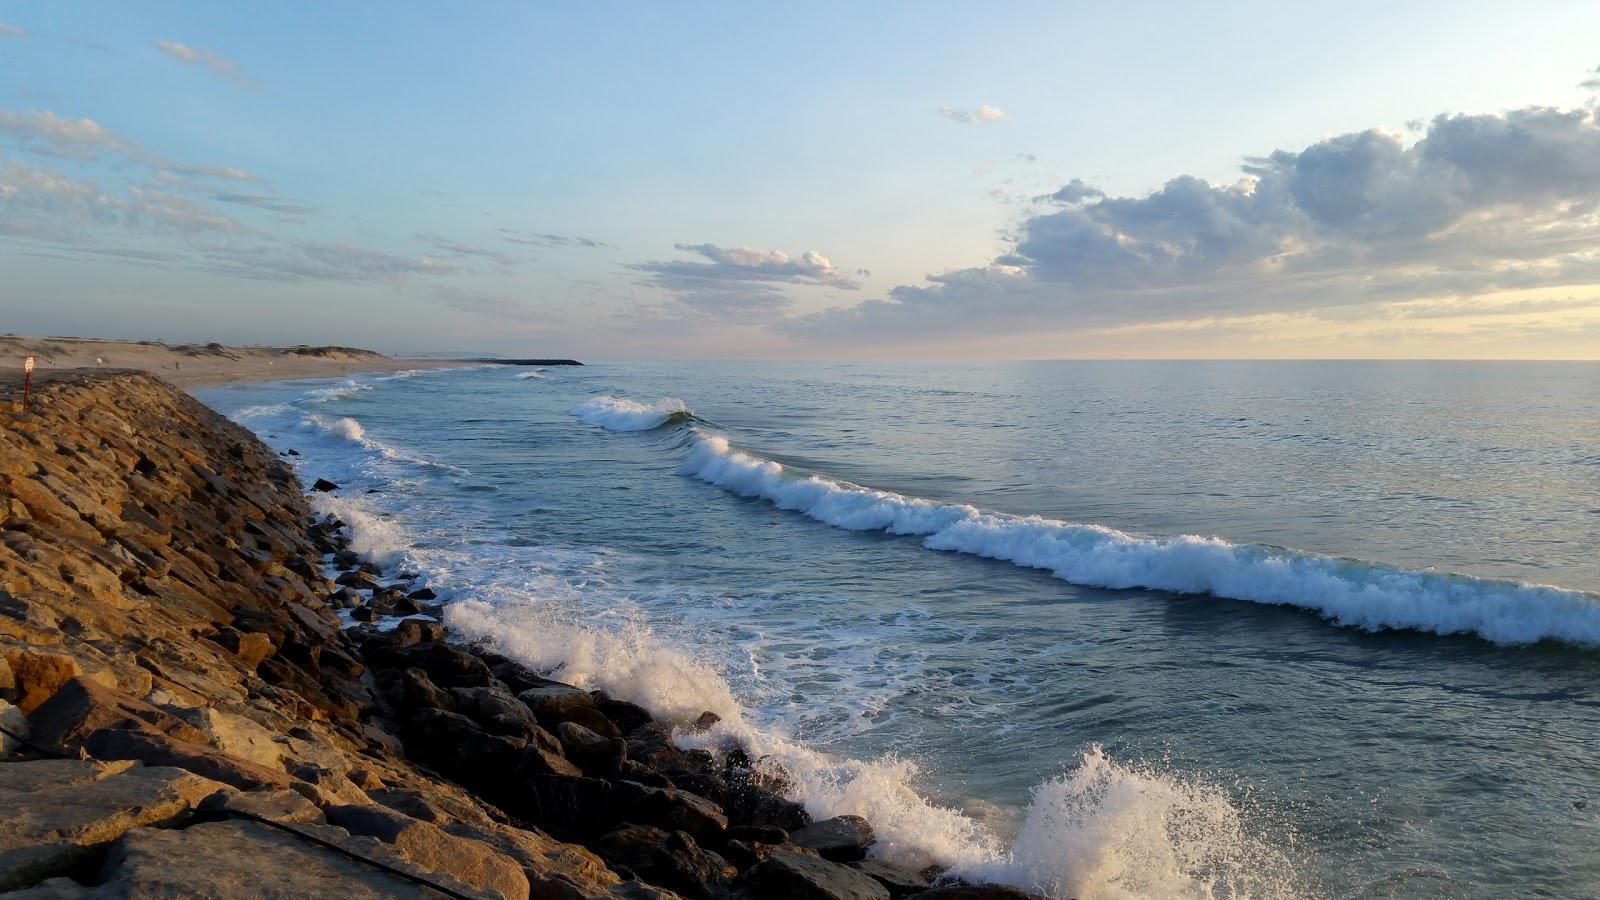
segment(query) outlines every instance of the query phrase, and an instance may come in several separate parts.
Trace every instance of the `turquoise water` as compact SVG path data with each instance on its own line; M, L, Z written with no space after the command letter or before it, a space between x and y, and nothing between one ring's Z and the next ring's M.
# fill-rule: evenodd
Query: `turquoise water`
M203 391L201 396L282 449L297 448L303 473L346 485L327 507L351 521L366 552L422 571L449 596L456 631L677 716L715 708L729 721L720 735L750 739L790 767L817 813L864 812L879 825L884 855L943 863L1064 896L1600 896L1600 494L1600 365L1573 363L1136 363L959 365L630 364L529 370L494 368Z

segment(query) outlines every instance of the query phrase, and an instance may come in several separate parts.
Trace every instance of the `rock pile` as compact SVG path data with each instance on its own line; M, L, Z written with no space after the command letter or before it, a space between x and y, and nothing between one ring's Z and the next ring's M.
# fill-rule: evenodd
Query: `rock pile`
M904 872L870 858L871 824L850 816L816 822L786 791L784 773L734 750L721 755L678 747L671 727L632 703L550 680L505 658L450 642L434 617L436 596L403 574L392 578L350 551L340 522L314 519L291 469L253 436L147 374L95 372L53 375L38 384L32 416L0 411L0 757L0 892L0 896L440 896L533 898L764 898L1023 897L1010 888L931 884L938 872Z

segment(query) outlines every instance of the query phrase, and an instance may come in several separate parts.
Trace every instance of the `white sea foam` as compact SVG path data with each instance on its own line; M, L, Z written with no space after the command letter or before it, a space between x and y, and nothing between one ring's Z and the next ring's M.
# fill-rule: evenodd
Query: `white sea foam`
M358 421L349 417L327 417L313 414L303 418L301 425L303 429L330 436L354 444L362 445L366 442L365 430Z
M755 720L704 649L674 645L611 596L597 596L604 556L547 549L518 551L530 556L507 560L455 547L422 550L403 520L381 510L391 491L376 496L318 494L312 501L317 513L335 515L349 526L354 551L385 565L421 570L451 603L444 614L453 636L482 643L557 678L639 703L663 718L686 723L709 709L723 718L710 732L680 734L681 743L722 749L737 741L767 765L780 765L793 781L792 795L818 818L853 813L870 819L879 838L873 855L913 866L936 862L976 878L1006 882L1059 897L1137 897L1146 887L1168 896L1210 897L1213 884L1238 886L1258 877L1282 878L1257 896L1292 896L1288 865L1258 865L1274 857L1263 842L1247 834L1222 792L1119 766L1102 755L1086 756L1078 771L1040 786L1016 841L1010 846L988 823L926 798L918 790L915 763L892 757L862 761L824 753ZM305 427L334 438L310 464L366 455L372 440L355 420L306 416Z
M343 497L322 493L311 497L312 508L319 516L332 515L346 524L350 533L352 550L364 557L384 566L395 564L411 546L410 537L402 526L391 518L383 515L364 499Z
M571 414L588 423L600 426L610 431L625 432L650 430L661 426L674 419L682 419L691 415L689 408L680 400L673 398L664 398L647 405L623 398L603 396L583 403L572 409Z
M310 402L323 403L346 399L373 389L373 383L350 380L338 384L308 391L305 396Z
M786 470L781 464L733 449L725 437L698 431L681 471L740 495L760 498L838 528L923 536L925 547L1008 561L1024 567L1044 570L1069 583L1106 588L1147 588L1308 609L1342 625L1369 629L1410 629L1445 634L1475 634L1498 644L1525 644L1547 639L1600 647L1600 597L1557 587L1413 570L1202 536L1144 537L1097 525L987 512L971 506L926 500Z
M524 585L524 590L482 589L449 605L444 615L451 632L567 682L639 703L660 717L683 723L710 709L722 720L705 732L677 731L680 746L724 750L736 744L790 779L792 795L817 819L852 813L869 819L878 839L872 855L914 868L936 862L972 878L1008 883L1062 898L1294 896L1298 894L1290 861L1244 827L1244 817L1217 787L1120 765L1096 749L1085 755L1076 771L1038 787L1016 841L1009 847L985 822L924 798L914 786L919 776L914 762L891 757L862 761L820 752L778 731L754 725L725 681L708 663L665 642L645 625L629 620L581 623L570 603L583 601L569 582L545 576Z
M544 379L545 375L542 370L536 370L517 373L514 377L517 380Z

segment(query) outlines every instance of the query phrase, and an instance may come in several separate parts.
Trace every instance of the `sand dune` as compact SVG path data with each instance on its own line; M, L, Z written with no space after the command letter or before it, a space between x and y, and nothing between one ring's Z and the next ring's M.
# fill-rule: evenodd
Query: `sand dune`
M152 372L176 386L188 388L226 383L334 376L347 373L392 371L421 368L446 368L464 364L456 360L396 358L357 348L324 346L268 347L231 347L213 343L170 345L157 342L140 342L59 337L39 337L0 336L0 370L21 370L25 356L36 357L36 372L73 368L135 369Z

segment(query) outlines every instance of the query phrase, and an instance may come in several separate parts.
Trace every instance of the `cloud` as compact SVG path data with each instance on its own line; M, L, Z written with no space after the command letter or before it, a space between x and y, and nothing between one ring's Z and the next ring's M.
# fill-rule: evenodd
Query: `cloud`
M495 229L502 234L502 240L521 245L543 247L567 247L572 246L588 248L609 248L608 244L587 237L575 236L566 236L557 234L521 232L510 228L500 227Z
M512 256L490 249L454 241L434 234L420 233L415 235L416 239L442 252L459 257L476 257L490 260L502 266L513 266L519 261Z
M12 26L0 23L0 39L7 38L20 38L29 36L28 32L20 27Z
M727 248L707 243L674 245L677 250L698 255L702 260L649 261L629 267L647 275L646 283L666 291L691 312L718 318L755 318L774 314L789 306L790 298L779 285L810 285L855 290L859 285L823 255L811 250L796 258L777 250L759 250L747 247Z
M407 256L350 244L307 241L292 241L280 244L265 243L254 247L231 246L208 249L203 255L203 268L240 277L287 282L312 281L338 281L351 283L404 281L415 277L451 275L465 272L464 267L427 257Z
M284 215L300 217L316 213L314 208L284 200L273 196L220 191L207 194L210 199L220 202L247 206Z
M1379 129L1337 135L1302 149L1246 158L1242 179L1222 185L1182 174L1146 196L1110 196L1076 179L1045 198L1052 206L1023 220L1012 235L1013 247L989 265L930 276L925 284L896 286L885 298L778 324L781 329L816 338L854 336L864 340L966 331L1010 333L1043 327L1110 326L1175 319L1279 313L1524 288L1600 282L1600 111L1532 107L1493 115L1440 115L1415 142Z
M974 110L960 109L942 105L937 112L946 118L959 123L968 124L988 124L1000 122L1006 118L1006 114L998 108L984 103Z
M151 42L153 46L164 55L183 64L202 67L214 75L246 90L259 90L259 86L241 73L235 62L212 52L193 48L178 42L158 40Z
M27 113L0 110L0 133L16 138L24 149L37 154L82 159L94 159L106 152L127 152L132 146L89 118L73 119L63 118L50 111Z
M1578 85L1584 89L1600 90L1600 66L1597 66L1591 75Z

